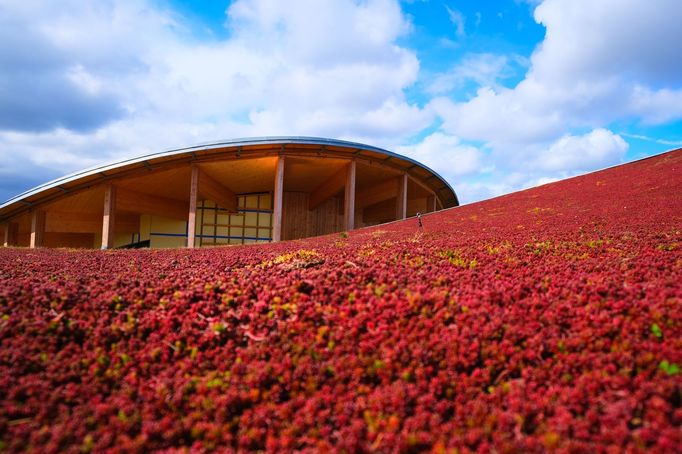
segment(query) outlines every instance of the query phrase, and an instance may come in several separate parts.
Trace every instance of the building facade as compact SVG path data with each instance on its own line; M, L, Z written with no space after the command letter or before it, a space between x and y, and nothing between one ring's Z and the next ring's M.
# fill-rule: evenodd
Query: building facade
M226 141L155 153L78 172L44 184L0 204L0 232L5 246L93 248L136 247L193 247L287 240L351 230L459 205L456 194L445 180L429 168L409 158L378 148L353 142L307 137L267 137Z

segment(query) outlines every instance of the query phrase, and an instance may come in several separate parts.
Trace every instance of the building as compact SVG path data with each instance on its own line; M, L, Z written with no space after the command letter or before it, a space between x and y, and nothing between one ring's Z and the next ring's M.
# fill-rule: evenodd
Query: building
M295 239L349 230L459 205L456 194L445 180L429 168L409 158L378 148L357 143L329 139L298 137L267 137L226 141L155 153L78 172L44 184L17 196L0 205L0 231L5 246L98 248L129 247L195 247Z

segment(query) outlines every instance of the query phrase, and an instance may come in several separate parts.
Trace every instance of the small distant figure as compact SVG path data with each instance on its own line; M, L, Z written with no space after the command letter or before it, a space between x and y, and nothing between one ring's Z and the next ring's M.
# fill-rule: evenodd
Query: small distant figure
M417 212L416 216L417 216L418 221L418 225L419 229L422 229L423 227L422 220L422 216L420 212Z

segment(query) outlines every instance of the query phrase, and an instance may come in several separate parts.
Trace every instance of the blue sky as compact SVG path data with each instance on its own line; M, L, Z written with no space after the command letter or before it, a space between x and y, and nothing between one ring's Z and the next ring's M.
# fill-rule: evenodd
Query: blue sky
M59 2L0 0L0 201L41 183L92 165L164 149L229 138L270 135L307 135L353 140L389 149L422 161L445 177L466 203L682 147L682 42L679 31L682 15L680 0L439 0L245 0L223 1L159 0L64 0Z

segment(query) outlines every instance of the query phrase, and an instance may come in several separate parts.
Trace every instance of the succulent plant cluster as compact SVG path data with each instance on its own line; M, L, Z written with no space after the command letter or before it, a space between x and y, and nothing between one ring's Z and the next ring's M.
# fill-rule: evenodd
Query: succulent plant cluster
M673 452L682 445L682 152L674 152L601 172L422 217L423 229L415 219L342 234L276 244L195 250L93 251L3 249L0 253L0 448L10 451L61 452L138 452L186 449L199 452L233 450L383 452L586 452Z

